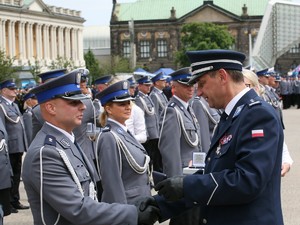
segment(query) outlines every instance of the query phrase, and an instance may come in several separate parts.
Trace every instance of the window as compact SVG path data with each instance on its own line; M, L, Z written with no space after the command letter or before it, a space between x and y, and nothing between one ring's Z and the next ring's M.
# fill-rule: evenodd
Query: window
M289 53L299 53L300 51L300 44L298 44L296 45L289 50Z
M157 49L158 57L167 57L167 41L165 40L158 40L157 43Z
M126 58L130 58L130 52L131 54L130 45L130 41L124 41L123 44L123 57Z
M143 58L149 58L150 56L150 42L148 41L141 41L140 44L140 57Z

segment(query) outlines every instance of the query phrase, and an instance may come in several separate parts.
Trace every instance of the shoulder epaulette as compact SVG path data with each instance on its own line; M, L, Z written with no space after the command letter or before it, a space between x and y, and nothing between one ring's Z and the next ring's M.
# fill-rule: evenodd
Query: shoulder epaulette
M259 101L253 101L253 100L247 105L250 107L257 105L261 105L262 104L261 101L257 100Z
M167 106L170 107L174 108L176 105L176 103L174 102L172 102Z
M106 125L103 129L102 127L102 132L109 132L111 129L110 125Z
M51 135L47 135L45 138L44 145L56 146L56 138L55 137Z

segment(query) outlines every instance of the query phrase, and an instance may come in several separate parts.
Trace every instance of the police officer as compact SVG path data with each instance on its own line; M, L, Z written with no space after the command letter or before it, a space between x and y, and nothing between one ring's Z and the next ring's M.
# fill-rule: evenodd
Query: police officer
M125 121L131 116L131 102L132 98L129 91L129 83L126 79L125 81L120 81L111 85L103 91L96 95L104 108L104 112L101 116L101 120L102 126L106 125L106 126L97 138L96 157L97 155L98 170L100 174L103 191L101 200L110 203L115 203L134 204L140 196L151 196L150 187L150 173L149 166L150 158L142 145L131 135L126 126Z
M32 108L32 139L34 138L37 133L41 128L43 126L44 120L41 115L40 108L39 104ZM48 71L37 75L40 79L42 84L53 79L63 75L67 72L67 69L56 69L54 70Z
M12 173L7 146L7 134L4 126L1 120L0 121L0 162L1 160L0 167L0 219L0 225L3 225L3 217L8 215L11 214L10 196L11 180Z
M283 129L284 127L283 118L282 113L280 100L279 96L275 93L275 90L270 86L275 84L275 76L272 70L271 72L270 69L265 69L263 70L259 71L256 73L258 77L259 82L264 88L262 93L261 96L264 100L274 107L282 123Z
M93 95L93 99L94 99L93 103L96 110L100 115L103 111L103 107L101 105L100 101L96 98L95 97L96 94L99 93L104 90L109 86L113 79L113 76L111 75L106 75L99 78L94 81L95 89Z
M138 92L135 101L136 105L140 107L143 111L145 115L145 119L147 134L147 140L143 145L148 153L151 159L151 166L154 165L158 165L152 161L155 160L153 153L154 155L158 150L159 126L159 122L156 115L155 114L155 107L153 102L149 95L152 82L149 77L150 76L144 76L134 75L136 76L136 80L138 84Z
M159 149L162 156L163 172L169 177L183 175L183 167L193 166L193 155L195 152L202 153L203 163L206 154L202 148L200 131L200 127L192 108L189 104L189 102L192 98L194 93L194 86L187 83L191 76L189 69L186 67L178 70L170 74L171 78L171 83L174 95L170 100L167 107L163 112L160 123L160 132ZM199 214L198 209L193 209L193 210L171 219L170 224L197 224ZM210 143L209 138L206 142ZM208 123L207 128L208 130Z
M145 143L147 139L147 135L146 128L144 112L141 108L136 105L134 101L136 94L136 82L133 77L131 77L127 79L129 81L130 85L129 89L131 97L134 98L132 102L132 106L131 115L129 119L125 121L126 126L133 136L141 143Z
M36 98L34 94L30 93L26 93L23 98L24 104L26 107L25 112L24 110L23 116L24 124L27 138L28 146L29 146L32 140L32 129L33 131L32 124L32 110L38 103Z
M273 107L261 99L254 90L250 89L245 86L242 73L242 64L245 58L244 54L228 50L204 50L187 52L188 57L191 61L192 73L191 83L198 82L198 95L202 96L207 99L209 106L218 109L225 109L212 140L206 159L205 174L196 173L191 175L169 178L159 183L156 188L161 196L155 196L156 202L148 198L148 205L157 203L161 211L161 218L165 219L187 208L197 205L201 205L201 224L218 225L222 224L239 225L254 224L267 225L271 224L278 225L283 225L283 221L280 198L280 180L283 133L281 123Z
M22 162L22 158L23 154L27 149L27 139L24 126L23 118L19 109L16 103L14 103L16 96L17 87L16 86L12 79L4 81L0 83L1 94L0 99L0 118L6 130L8 137L7 145L8 147L10 162L12 167L13 173L13 181L11 191L11 199L12 212L14 213L18 212L18 209L28 209L29 207L20 203L20 197L19 188L21 172Z
M157 118L157 122L158 120L159 122L162 111L164 110L168 103L168 99L167 98L163 92L163 90L166 86L166 81L167 77L161 72L151 78L152 84L153 82L153 87L149 95L149 96L154 104L155 114ZM158 151L153 151L153 170L158 171L162 171L162 160L161 155L158 149L156 150Z
M42 115L46 122L36 136L33 141L24 160L23 175L23 180L33 216L34 224L102 224L128 224L147 223L143 221L143 212L134 206L130 205L114 204L109 204L97 201L94 185L95 183L94 174L95 172L88 159L74 139L72 131L75 127L81 124L83 113L86 107L80 100L88 98L87 96L82 94L79 85L81 75L76 69L75 71L47 82L30 91L36 95L40 105Z

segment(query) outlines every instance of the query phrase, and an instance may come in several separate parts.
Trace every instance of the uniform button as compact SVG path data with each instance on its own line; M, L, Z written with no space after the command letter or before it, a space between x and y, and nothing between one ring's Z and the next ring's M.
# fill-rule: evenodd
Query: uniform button
M89 174L87 170L86 172L86 176L89 177Z
M203 224L207 224L207 220L205 219L203 219L202 222Z
M193 202L194 206L195 205L199 204L197 202Z
M208 163L211 159L209 156L207 159Z

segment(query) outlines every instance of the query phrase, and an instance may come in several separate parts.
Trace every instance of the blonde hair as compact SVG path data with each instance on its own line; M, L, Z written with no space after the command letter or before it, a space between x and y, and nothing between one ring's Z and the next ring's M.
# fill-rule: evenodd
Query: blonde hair
M114 103L113 102L110 102L106 103L103 107L104 111L100 114L99 119L100 125L103 127L105 127L107 123L108 114L106 110L105 111L105 106L110 106Z
M259 96L262 96L263 92L264 94L264 89L260 84L258 80L258 77L253 71L246 69L243 68L242 73L244 77L248 79L251 83L251 85L255 91L256 91Z

